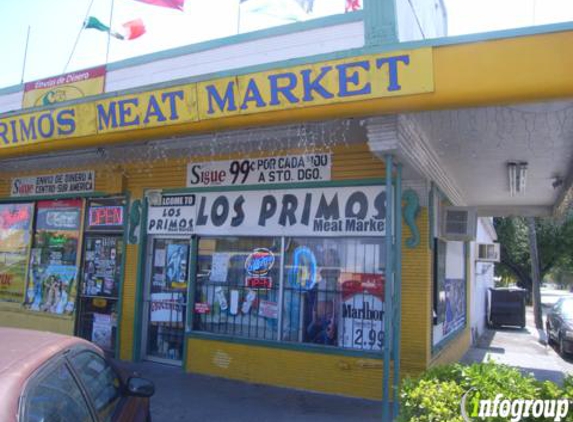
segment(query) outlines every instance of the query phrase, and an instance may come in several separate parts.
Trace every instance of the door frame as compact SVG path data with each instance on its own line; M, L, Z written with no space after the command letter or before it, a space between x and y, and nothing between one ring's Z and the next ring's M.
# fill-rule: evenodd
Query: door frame
M161 363L176 366L183 366L185 361L186 349L185 339L189 308L189 297L190 285L192 266L191 268L193 251L192 244L192 235L168 235L162 234L160 235L148 235L145 247L145 259L144 272L141 297L141 317L140 334L141 360ZM186 309L183 319L182 338L183 336L183 346L181 359L175 360L148 355L148 347L149 313L151 278L154 256L154 245L156 240L163 240L161 239L178 240L187 240L189 245L187 258L188 265L187 277L186 300L185 305Z

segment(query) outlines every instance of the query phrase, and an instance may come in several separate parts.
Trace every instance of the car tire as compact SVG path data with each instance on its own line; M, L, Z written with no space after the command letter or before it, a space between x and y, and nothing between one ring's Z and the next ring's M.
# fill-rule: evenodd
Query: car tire
M566 357L567 353L566 354L565 349L563 337L560 333L558 341L558 347L559 355L562 357Z
M546 323L546 329L548 344L552 345L553 341L551 334L549 323Z

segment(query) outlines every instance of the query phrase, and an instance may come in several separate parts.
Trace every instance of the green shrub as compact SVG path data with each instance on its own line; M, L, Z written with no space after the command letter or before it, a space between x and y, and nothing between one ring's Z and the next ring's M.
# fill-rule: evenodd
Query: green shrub
M531 375L525 375L513 367L492 362L468 365L454 364L431 368L415 379L405 379L402 384L399 422L463 422L460 406L463 395L470 391L467 396L467 410L471 415L473 399L477 393L481 399L494 399L498 394L502 394L504 399L561 399L566 398L573 399L573 376L566 377L562 387L548 381L542 382L538 381ZM493 417L487 421L496 422L507 421L507 418ZM565 421L573 421L573 404L568 415ZM531 417L520 419L526 421L541 420Z

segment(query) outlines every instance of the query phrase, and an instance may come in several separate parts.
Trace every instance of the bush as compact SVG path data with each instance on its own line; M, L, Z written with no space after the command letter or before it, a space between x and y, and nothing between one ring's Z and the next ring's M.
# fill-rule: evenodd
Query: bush
M561 387L549 381L543 382L538 381L531 375L524 375L516 369L506 365L489 362L473 364L468 366L457 364L435 367L428 370L416 379L404 379L401 390L401 408L398 422L463 422L460 405L463 396L469 391L465 408L471 413L472 398L477 394L484 399L494 399L498 394L502 394L504 399L573 399L573 376L566 377ZM573 422L573 406L571 406L568 416L564 420ZM487 421L507 421L509 418L493 417ZM524 421L543 420L531 417L520 419Z

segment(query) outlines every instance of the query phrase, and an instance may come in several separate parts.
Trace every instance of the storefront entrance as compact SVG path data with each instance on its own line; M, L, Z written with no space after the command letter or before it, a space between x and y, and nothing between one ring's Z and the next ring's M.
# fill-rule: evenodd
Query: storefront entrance
M83 259L81 264L78 316L76 326L76 334L98 345L110 356L115 356L117 329L117 321L120 286L122 282L123 232L124 209L125 203L123 198L89 200L85 222L85 235L83 241Z
M190 237L174 237L152 236L148 244L148 264L144 294L143 349L144 359L174 364L181 364L183 357L184 334L189 270Z

